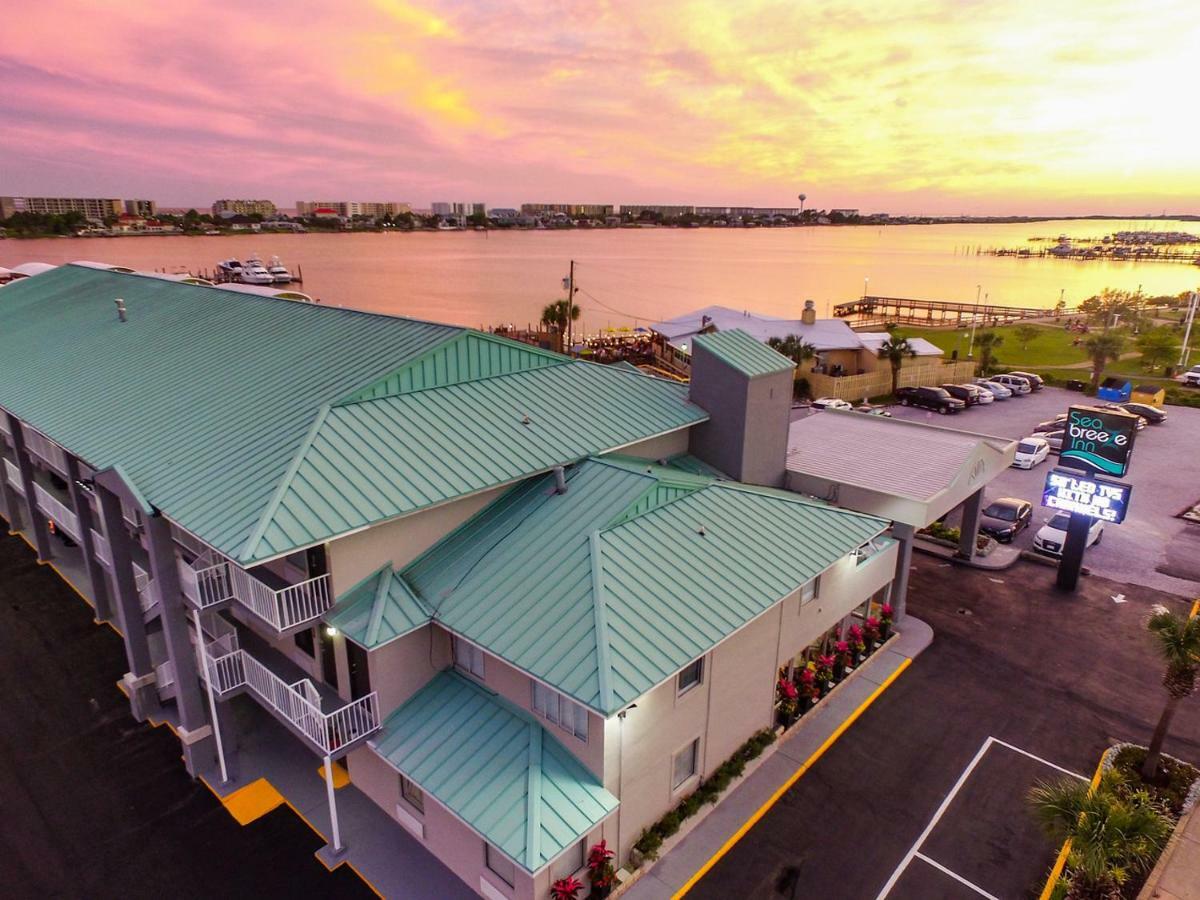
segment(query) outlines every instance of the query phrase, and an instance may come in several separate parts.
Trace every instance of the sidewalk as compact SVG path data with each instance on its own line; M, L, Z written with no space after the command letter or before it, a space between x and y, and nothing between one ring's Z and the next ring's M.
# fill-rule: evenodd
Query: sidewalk
M1137 900L1200 900L1200 817L1194 807L1179 823L1170 842L1139 895Z
M986 557L977 556L969 562L958 554L957 548L952 548L930 541L918 539L913 540L913 551L937 557L959 565L988 570L1000 570L1010 568L1021 556L1021 549L1012 544L997 544Z
M860 673L840 686L837 691L804 718L794 730L775 745L773 754L738 785L677 845L664 855L621 896L630 900L667 900L688 886L694 876L742 836L750 819L776 799L775 795L802 771L806 770L873 698L886 683L933 641L933 630L925 623L909 615L891 645L870 658Z

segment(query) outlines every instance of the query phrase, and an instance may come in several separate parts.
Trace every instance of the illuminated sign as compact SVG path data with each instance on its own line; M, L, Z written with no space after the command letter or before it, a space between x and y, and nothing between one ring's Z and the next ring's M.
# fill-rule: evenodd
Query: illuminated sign
M1125 483L1096 478L1055 468L1048 474L1043 493L1042 505L1054 509L1072 513L1080 513L1110 523L1119 523L1124 520L1131 492L1131 485Z
M1064 464L1075 466L1095 474L1121 477L1126 473L1136 431L1137 417L1128 413L1083 407L1070 407L1066 420L1060 457Z

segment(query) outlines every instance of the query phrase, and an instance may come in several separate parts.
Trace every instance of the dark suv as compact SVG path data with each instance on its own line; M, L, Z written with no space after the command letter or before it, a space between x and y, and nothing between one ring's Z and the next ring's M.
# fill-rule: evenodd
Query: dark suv
M961 400L967 407L978 405L979 401L978 396L977 389L972 389L962 385L952 384L944 384L940 387L952 397Z
M959 412L966 407L964 401L953 397L945 389L938 387L902 387L897 389L896 397L902 406L915 406L933 410L942 415Z

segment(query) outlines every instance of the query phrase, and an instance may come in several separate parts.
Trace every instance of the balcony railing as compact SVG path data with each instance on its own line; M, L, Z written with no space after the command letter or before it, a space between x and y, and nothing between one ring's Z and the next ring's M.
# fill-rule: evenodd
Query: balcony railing
M14 490L23 495L24 495L24 488L20 473L18 466L9 459L5 458L4 463L5 470L8 482Z
M66 454L62 447L31 428L25 426L24 431L25 445L29 451L35 454L62 474L66 474L67 469Z
M191 564L180 562L180 578L184 594L202 610L230 600L235 600L280 633L318 619L332 604L329 575L323 575L280 589L272 588L233 562L214 553L203 555Z
M361 738L367 737L381 726L377 693L373 692L330 713L321 711L318 692L306 678L290 685L245 650L240 649L215 658L206 653L204 669L217 695L225 695L244 686L261 702L299 730L323 754L328 755Z
M34 489L37 507L49 516L56 526L61 528L76 541L80 541L82 537L78 518L76 514L39 484L34 483Z

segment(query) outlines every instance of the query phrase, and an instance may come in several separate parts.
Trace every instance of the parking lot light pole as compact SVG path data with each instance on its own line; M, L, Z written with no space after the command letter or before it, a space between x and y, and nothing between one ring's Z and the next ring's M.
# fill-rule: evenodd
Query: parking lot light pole
M1182 368L1187 365L1189 354L1189 344L1190 336L1198 304L1200 301L1200 293L1193 291L1190 296L1190 300L1187 313L1184 333L1178 367Z

